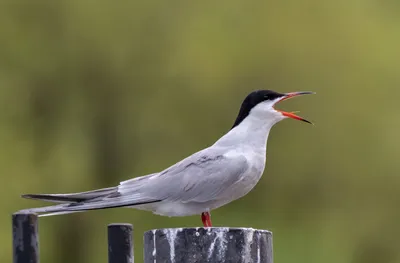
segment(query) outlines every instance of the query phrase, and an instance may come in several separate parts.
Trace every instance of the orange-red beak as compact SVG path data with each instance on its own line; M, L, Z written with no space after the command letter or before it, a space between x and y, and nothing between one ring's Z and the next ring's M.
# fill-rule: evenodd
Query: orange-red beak
M284 94L284 96L278 101L276 102L278 103L280 102L291 98L297 96L311 94L315 94L315 92L303 91L305 92L293 92ZM312 124L313 123L301 117L296 115L292 112L287 112L280 110L276 110L282 113L282 115L283 115L290 118L302 121Z

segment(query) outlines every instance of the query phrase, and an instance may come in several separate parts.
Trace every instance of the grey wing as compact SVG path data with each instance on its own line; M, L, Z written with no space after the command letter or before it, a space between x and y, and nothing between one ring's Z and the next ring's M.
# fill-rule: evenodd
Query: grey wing
M210 149L206 149L191 156L174 165L160 173L153 174L136 178L126 181L120 183L115 192L105 196L101 196L82 202L30 209L28 210L37 213L42 213L59 214L87 210L126 206L131 206L158 202L166 200L170 201L189 202L206 202L210 200L218 199L218 196L228 189L234 184L240 180L242 175L249 168L247 160L243 155L238 155L234 157L229 157L225 156L223 151L217 151Z
M152 174L150 175L144 176L121 182L119 186L80 193L70 194L33 194L23 195L23 197L56 202L68 202L65 204L43 207L26 209L20 211L24 211L36 213L47 213L43 215L51 215L62 214L87 210L108 208L144 204L152 203L162 201L160 200L148 199L146 196L134 190L140 189L143 183L156 174ZM127 184L132 191L128 194L124 195L121 194L121 189L124 189Z
M242 175L249 167L247 159L242 155L237 155L233 157L228 157L221 152L211 150L199 152L189 157L160 173L143 183L141 188L134 190L127 186L124 190L135 192L143 197L153 200L163 200L184 202L206 202L210 200L218 199L220 195L234 184L240 180ZM129 196L128 192L122 194L125 195Z

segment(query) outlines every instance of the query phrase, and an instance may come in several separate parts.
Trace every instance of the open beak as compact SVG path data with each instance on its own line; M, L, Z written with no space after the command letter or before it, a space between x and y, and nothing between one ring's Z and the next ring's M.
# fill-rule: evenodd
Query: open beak
M302 92L293 92L284 94L284 95L280 100L276 102L276 104L280 102L291 98L297 96L309 94L315 94L315 92L304 91ZM279 112L280 112L285 116L294 119L306 122L310 124L312 124L313 123L301 117L296 115L292 112L287 112L280 110L274 109L276 110Z

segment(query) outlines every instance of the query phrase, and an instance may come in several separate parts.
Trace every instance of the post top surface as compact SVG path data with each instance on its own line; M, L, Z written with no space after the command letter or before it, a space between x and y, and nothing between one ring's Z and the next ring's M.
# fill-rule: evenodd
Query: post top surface
M108 224L108 227L125 226L128 227L133 227L133 225L128 223L110 223L112 224Z
M269 234L272 234L272 232L268 230L240 227L187 227L183 228L168 228L152 229L148 231L146 231L146 233L150 232L155 233L156 231L167 232L171 231L172 232L192 231L196 231L203 230L209 232L222 232L226 233L231 232L249 232L247 231L253 232L257 232Z
M39 216L35 213L27 212L16 212L12 214L12 218L15 219L25 219L29 218L33 220L33 219L37 219L38 217Z

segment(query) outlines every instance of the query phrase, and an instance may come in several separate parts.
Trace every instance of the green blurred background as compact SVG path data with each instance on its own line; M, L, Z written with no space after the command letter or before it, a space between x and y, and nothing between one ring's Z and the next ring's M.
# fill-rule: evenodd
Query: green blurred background
M76 192L114 185L129 178L159 171L188 155L211 144L231 127L243 98L254 89L271 89L282 92L305 90L317 91L317 95L298 98L284 103L280 107L289 110L302 110L301 115L315 122L315 127L288 119L274 127L269 140L266 172L257 187L247 196L213 212L214 226L239 226L273 230L275 262L284 263L376 262L387 263L400 262L400 165L398 160L400 152L400 2L395 0L293 1L106 1L82 0L44 1L0 0L0 146L1 201L0 262L11 262L11 213L24 208L47 205L43 202L20 199L22 193L43 193ZM142 234L152 228L201 226L200 216L177 218L162 217L146 212L122 208L40 219L41 262L107 262L106 225L113 222L134 223L136 262L142 261Z

